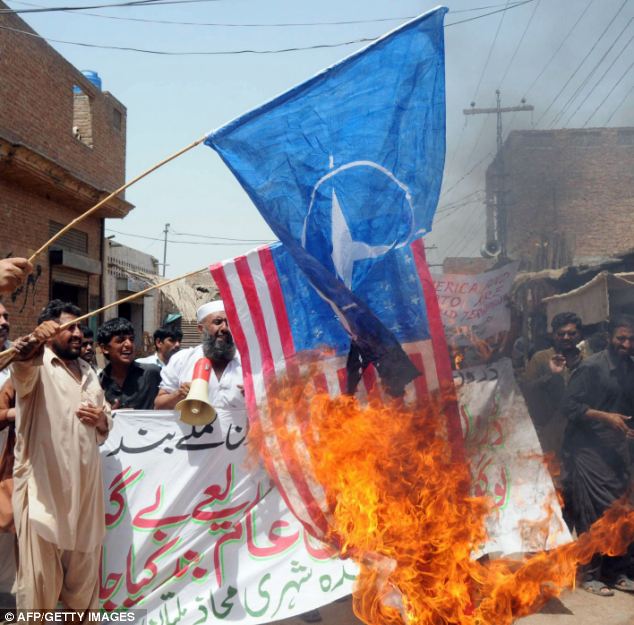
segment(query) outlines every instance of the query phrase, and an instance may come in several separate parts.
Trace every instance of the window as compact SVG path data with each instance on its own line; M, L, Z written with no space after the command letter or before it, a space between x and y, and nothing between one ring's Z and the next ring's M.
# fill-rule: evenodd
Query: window
M122 129L123 120L123 116L122 112L118 109L117 108L113 108L113 126L116 130L121 131Z
M90 96L84 92L80 86L74 84L73 89L73 120L72 133L74 137L85 145L91 148L93 147L92 114L91 108L92 104Z
M88 237L87 233L74 228L72 228L59 238L54 245L66 250L84 255L88 255ZM64 226L63 224L50 220L49 223L49 237L51 237L61 230Z

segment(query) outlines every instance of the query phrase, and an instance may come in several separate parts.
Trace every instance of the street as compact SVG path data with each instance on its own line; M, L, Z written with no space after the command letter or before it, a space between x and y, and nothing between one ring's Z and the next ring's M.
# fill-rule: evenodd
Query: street
M522 625L634 625L634 595L618 592L612 597L597 597L581 590L565 592L559 600L555 599L548 603L539 614L525 617L515 622ZM337 602L320 608L323 619L320 625L358 625L362 623L353 615L351 598L345 601ZM306 625L300 618L293 618L280 621L275 625Z

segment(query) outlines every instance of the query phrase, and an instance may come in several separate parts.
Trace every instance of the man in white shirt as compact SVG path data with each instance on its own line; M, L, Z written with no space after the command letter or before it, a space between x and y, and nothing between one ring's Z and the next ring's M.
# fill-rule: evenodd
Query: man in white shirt
M201 334L202 344L196 347L182 350L175 354L161 371L161 381L159 393L155 400L155 410L173 410L178 402L186 397L189 391L195 365L199 359L206 357L212 361L213 374L209 381L209 402L217 412L219 425L223 433L230 425L247 428L246 409L243 391L243 375L239 357L228 325L223 302L218 300L201 306L197 312L198 330Z
M167 327L162 327L154 331L153 340L155 349L155 353L152 355L136 359L136 362L142 364L152 364L163 368L168 362L171 357L179 351L183 335L180 330Z

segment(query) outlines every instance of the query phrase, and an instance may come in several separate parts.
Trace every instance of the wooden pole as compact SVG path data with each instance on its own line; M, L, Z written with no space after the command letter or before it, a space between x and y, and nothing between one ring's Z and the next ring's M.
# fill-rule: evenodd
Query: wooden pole
M29 257L29 262L33 263L36 258L52 244L67 232L74 226L85 219L113 198L140 180L159 168L200 144L206 139L206 135L159 162L136 177L123 185L66 225L38 249Z
M60 331L68 327L91 317L117 305L136 299L156 289L159 289L180 280L182 280L206 270L208 266L199 269L182 275L175 278L169 279L150 286L136 293L132 294L114 302L108 304L100 308L80 316L61 325ZM17 349L10 347L0 353L0 370L6 367L13 359L17 353Z

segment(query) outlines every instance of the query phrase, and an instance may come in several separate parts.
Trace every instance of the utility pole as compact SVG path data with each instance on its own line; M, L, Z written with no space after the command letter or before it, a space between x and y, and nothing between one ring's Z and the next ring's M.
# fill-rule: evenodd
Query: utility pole
M170 225L171 224L167 223L166 222L164 232L163 230L164 235L164 239L163 262L163 266L162 275L164 278L166 274L166 270L167 262L166 264L167 246L167 238Z
M471 102L471 109L463 109L463 115L497 114L497 152L495 160L496 166L495 200L492 211L493 223L493 239L487 240L481 254L486 257L499 257L506 258L507 231L504 180L504 166L502 148L503 141L502 114L512 112L533 111L535 107L526 104L523 97L519 106L502 107L500 89L496 92L496 108L475 108L475 102Z

